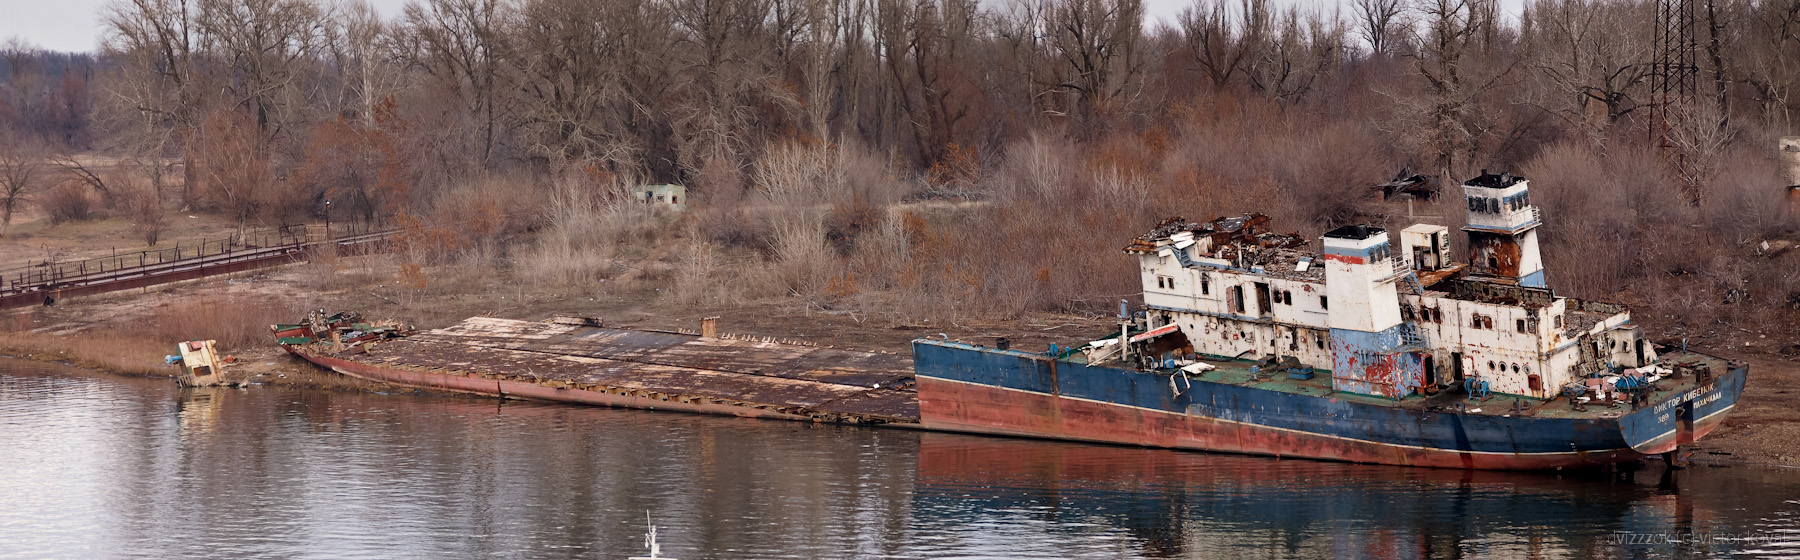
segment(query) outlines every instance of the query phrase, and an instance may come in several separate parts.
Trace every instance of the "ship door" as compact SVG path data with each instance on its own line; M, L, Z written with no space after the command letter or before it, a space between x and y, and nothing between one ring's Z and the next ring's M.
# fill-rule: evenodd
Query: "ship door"
M1424 355L1422 367L1425 375L1425 381L1436 384L1439 380L1439 375L1435 368L1435 361L1432 355Z
M1258 311L1258 315L1266 315L1272 312L1271 293L1268 283L1259 282L1255 283L1256 293L1256 300L1259 306Z
M1646 366L1645 351L1643 339L1640 338L1635 341L1635 345L1636 365L1640 367Z
M1463 353L1456 352L1452 354L1452 369L1450 382L1452 385L1459 384L1464 377L1464 366Z

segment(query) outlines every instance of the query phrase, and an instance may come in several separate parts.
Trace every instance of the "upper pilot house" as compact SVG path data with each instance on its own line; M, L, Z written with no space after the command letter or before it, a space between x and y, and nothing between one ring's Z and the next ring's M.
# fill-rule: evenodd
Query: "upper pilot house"
M1475 377L1496 393L1543 399L1556 397L1562 386L1612 366L1640 367L1657 359L1623 306L1556 296L1547 286L1536 234L1542 212L1530 204L1528 184L1523 176L1484 173L1462 185L1470 211L1465 233L1468 263L1456 263L1449 230L1441 225L1417 224L1403 229L1396 241L1382 228L1360 224L1327 231L1316 245L1297 235L1272 232L1267 216L1256 214L1196 223L1173 217L1135 240L1125 251L1139 258L1150 328L1174 324L1186 340L1180 351L1218 358L1292 357L1319 370L1329 370L1331 390L1398 399L1439 392Z

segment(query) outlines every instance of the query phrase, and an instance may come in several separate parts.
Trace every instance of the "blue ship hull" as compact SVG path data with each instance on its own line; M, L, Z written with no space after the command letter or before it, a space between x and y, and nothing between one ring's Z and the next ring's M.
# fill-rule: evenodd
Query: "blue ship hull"
M929 429L1386 464L1485 469L1548 469L1612 463L1663 453L1702 437L1718 425L1740 396L1748 369L1738 364L1711 380L1628 412L1562 417L1429 410L1419 403L1340 394L1316 395L1193 379L1172 390L1169 375L1055 360L1048 356L921 339L913 344L922 425Z

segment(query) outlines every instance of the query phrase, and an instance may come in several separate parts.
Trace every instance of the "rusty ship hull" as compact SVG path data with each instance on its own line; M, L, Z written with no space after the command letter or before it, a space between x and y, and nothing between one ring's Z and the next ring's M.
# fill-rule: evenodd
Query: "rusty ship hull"
M1741 395L1748 368L1719 361L1725 373L1709 379L1672 383L1646 404L1576 412L1545 405L1510 411L1498 399L1487 412L1430 405L1426 399L1404 402L1330 391L1305 382L1260 379L1240 369L1175 380L1170 374L1083 364L1042 355L933 340L915 341L915 358L922 427L935 430L1395 465L1498 470L1539 470L1604 465L1665 453L1698 439L1716 428Z
M917 425L918 413L908 357L738 338L703 337L686 333L610 329L573 322L533 322L474 317L454 326L396 338L380 337L348 325L277 325L277 335L284 348L295 356L344 375L401 386L499 397L772 419L859 424Z

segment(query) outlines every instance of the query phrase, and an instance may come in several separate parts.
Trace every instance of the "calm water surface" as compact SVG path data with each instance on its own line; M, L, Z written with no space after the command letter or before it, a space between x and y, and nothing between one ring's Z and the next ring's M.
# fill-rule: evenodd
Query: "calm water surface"
M618 558L641 553L645 509L661 527L665 554L681 558L1495 558L1800 558L1800 469L1696 467L1666 479L1651 471L1626 476L1477 473L1255 458L487 400L325 392L271 387L181 390L168 381L121 378L32 363L0 360L0 557L427 558L453 557Z

